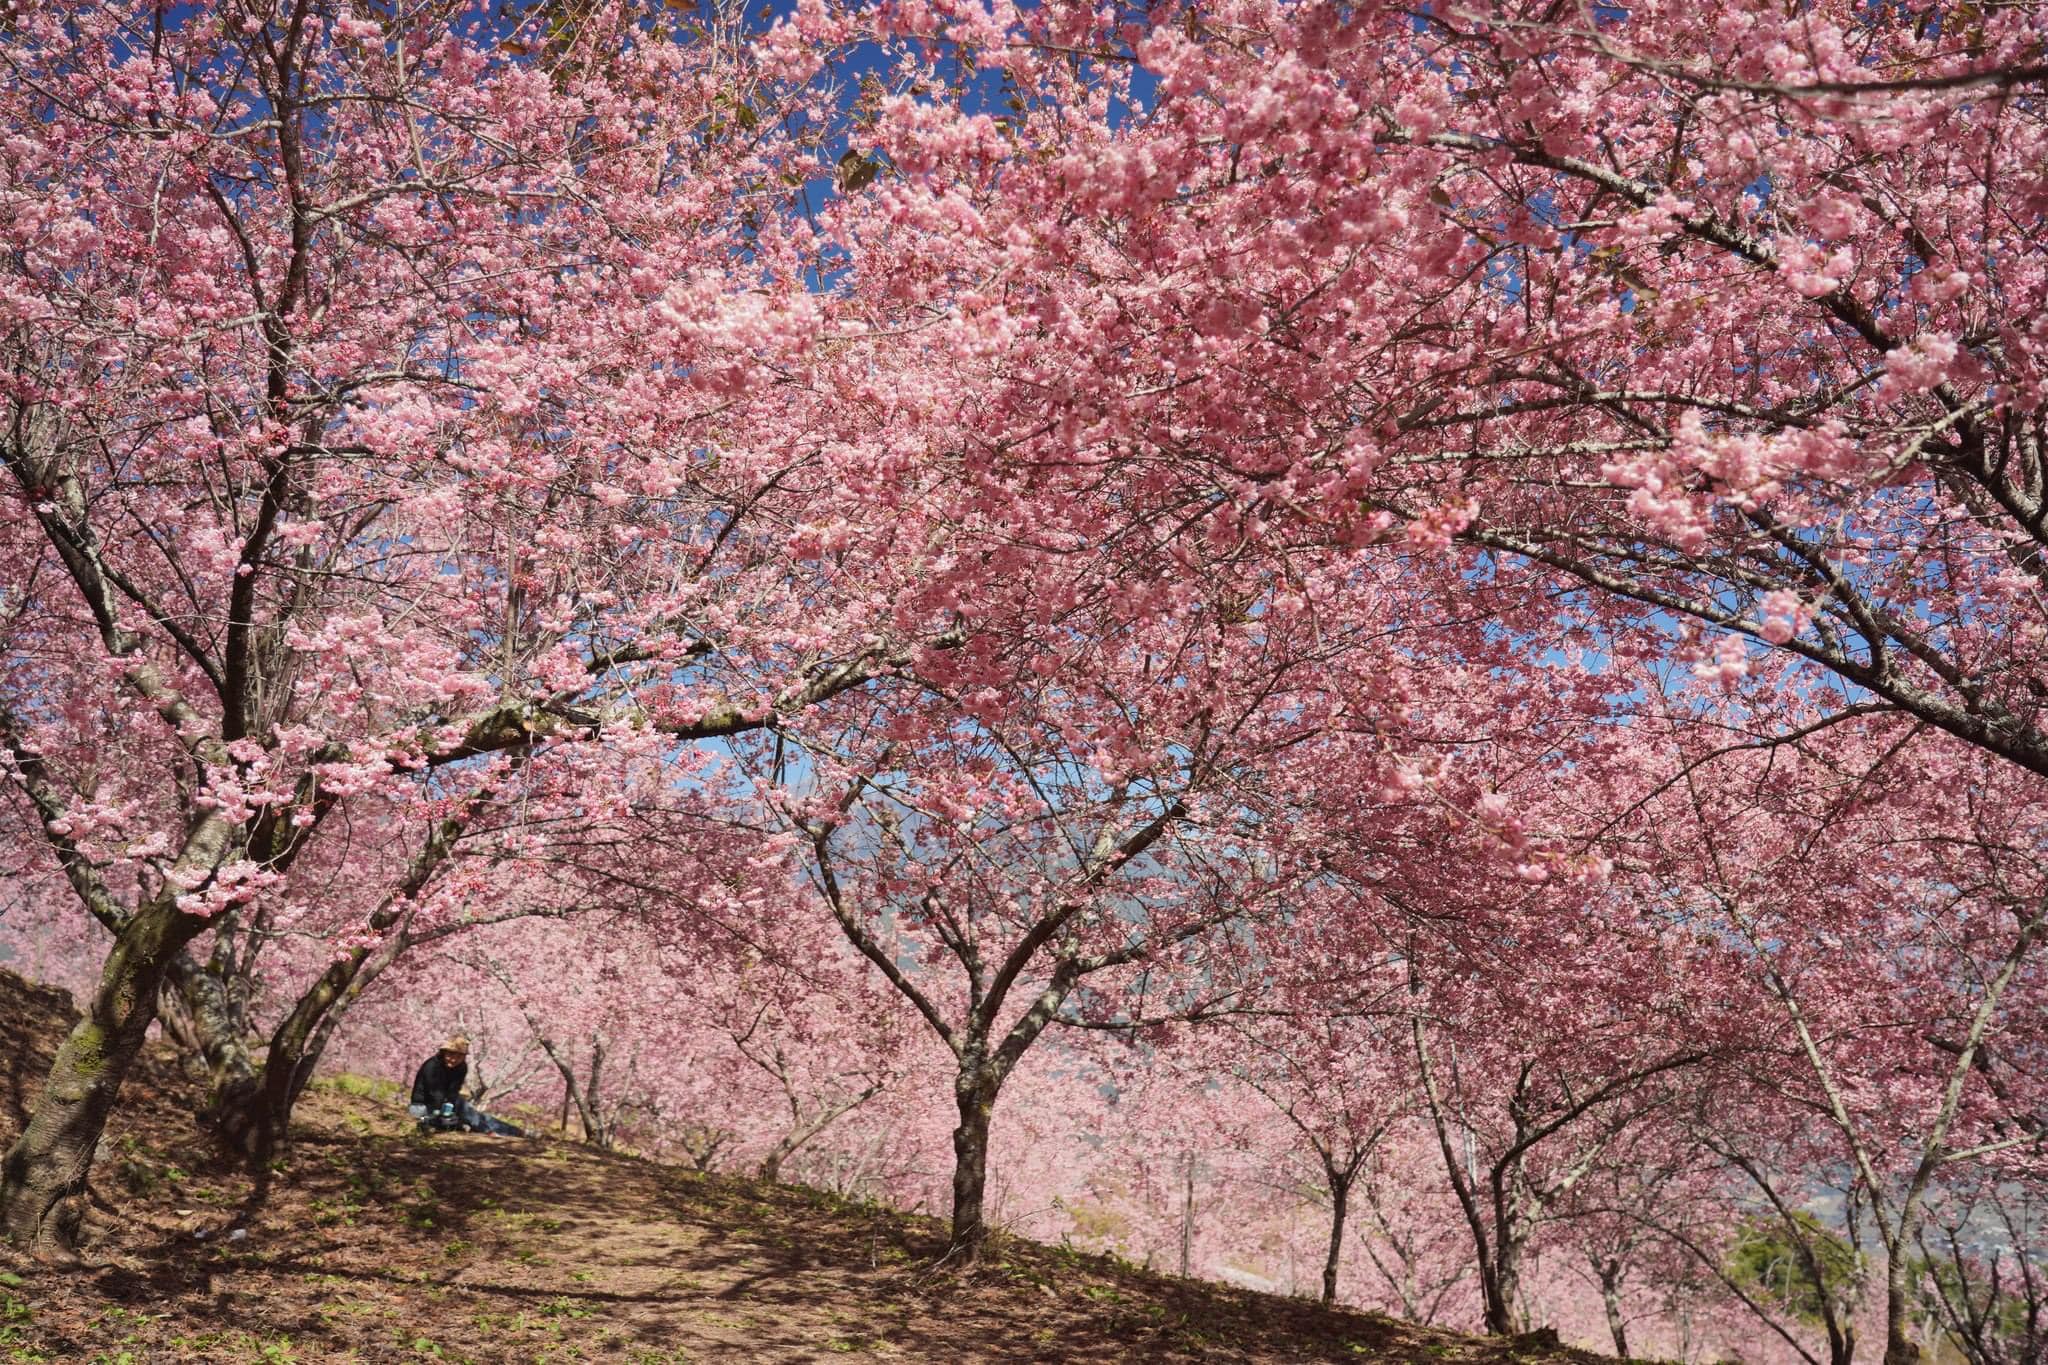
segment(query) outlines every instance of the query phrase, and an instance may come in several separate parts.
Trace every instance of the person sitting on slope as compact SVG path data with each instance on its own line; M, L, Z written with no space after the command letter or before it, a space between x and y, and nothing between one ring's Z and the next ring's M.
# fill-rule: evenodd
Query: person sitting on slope
M459 1034L448 1039L437 1053L422 1063L416 1073L407 1112L420 1121L422 1129L433 1127L432 1119L445 1110L455 1123L469 1131L504 1136L524 1136L521 1129L481 1112L465 1098L462 1092L467 1076L468 1039Z

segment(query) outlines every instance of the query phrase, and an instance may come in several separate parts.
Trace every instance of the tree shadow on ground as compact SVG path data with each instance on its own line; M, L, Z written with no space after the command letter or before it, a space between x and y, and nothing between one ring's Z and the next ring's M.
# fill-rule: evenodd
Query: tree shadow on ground
M944 1261L944 1225L796 1187L713 1176L558 1142L415 1133L403 1111L329 1085L308 1092L286 1168L267 1182L218 1157L191 1114L198 1093L162 1055L139 1067L98 1162L103 1225L82 1269L66 1272L0 1254L9 1300L24 1314L7 1340L16 1360L248 1361L252 1359L531 1362L542 1359L821 1361L872 1352L920 1362L1345 1361L1370 1365L1559 1365L1600 1359L1539 1341L1470 1339L1311 1303L1152 1274L1114 1259L1000 1237L983 1264L970 1271ZM0 1040L8 1044L8 1102L17 1128L70 1013L50 997L13 990L0 972Z

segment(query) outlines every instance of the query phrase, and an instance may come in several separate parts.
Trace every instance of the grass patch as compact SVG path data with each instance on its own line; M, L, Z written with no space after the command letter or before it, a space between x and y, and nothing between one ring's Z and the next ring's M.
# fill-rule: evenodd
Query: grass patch
M389 1080L352 1073L342 1073L315 1079L310 1085L313 1089L370 1101L379 1104L396 1104L405 1092L401 1086Z

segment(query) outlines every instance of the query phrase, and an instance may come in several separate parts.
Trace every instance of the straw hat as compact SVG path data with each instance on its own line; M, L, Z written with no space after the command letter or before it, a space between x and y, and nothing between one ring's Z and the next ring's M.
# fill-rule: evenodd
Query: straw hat
M442 1046L440 1050L446 1053L452 1053L466 1057L470 1049L469 1039L465 1036L458 1034L449 1038Z

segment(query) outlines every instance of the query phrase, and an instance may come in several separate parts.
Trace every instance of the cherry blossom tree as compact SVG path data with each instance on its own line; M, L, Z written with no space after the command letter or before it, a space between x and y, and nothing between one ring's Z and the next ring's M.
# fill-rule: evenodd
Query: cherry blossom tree
M1473 1261L1466 1245L1469 1235L1460 1223L1455 1196L1442 1175L1442 1162L1434 1134L1420 1123L1398 1126L1373 1152L1355 1186L1359 1204L1357 1237L1364 1264L1370 1266L1378 1287L1359 1295L1361 1300L1419 1324L1478 1323L1477 1304L1470 1308Z
M1700 1267L1686 1263L1689 1251L1715 1225L1726 1221L1732 1205L1725 1170L1682 1116L1664 1115L1654 1122L1634 1125L1580 1184L1571 1221L1559 1234L1584 1258L1572 1268L1597 1292L1600 1314L1617 1357L1634 1359L1630 1329L1659 1326L1674 1290L1699 1276ZM1692 1109L1728 1102L1724 1091L1709 1085L1696 1089ZM1708 1272L1719 1273L1724 1267L1715 1262ZM1639 1329L1634 1346L1646 1344Z
M1214 1014L1242 990L1255 925L1268 918L1314 922L1321 906L1294 901L1312 861L1307 840L1288 827L1294 782L1309 780L1325 740L1383 772L1422 723L1408 704L1420 691L1402 587L1311 545L1278 565L1168 538L1144 519L1096 550L1039 538L1018 548L1006 523L952 508L959 491L947 485L903 494L947 551L932 566L957 575L962 561L1008 562L1005 574L937 580L961 620L957 647L913 654L898 681L846 696L743 748L762 789L798 836L817 894L852 943L905 997L958 1059L954 1250L970 1257L979 1249L989 1119L1005 1079L1050 1023L1128 1028L1159 1019ZM1151 491L1113 483L1061 501L1067 524L1127 517L1123 504ZM1490 665L1436 659L1430 676L1478 700ZM1265 767L1279 755L1296 755L1283 781Z
M1562 626L1693 639L1732 675L1759 649L1783 650L1836 681L1835 709L1895 709L2037 773L2048 770L2038 719L2042 300L2039 16L2023 8L1957 17L1854 5L1574 8L1495 3L1419 16L1403 6L1164 8L982 6L954 0L892 12L895 35L934 66L931 80L878 101L872 133L892 172L830 223L881 296L925 301L931 345L973 360L930 392L967 438L946 444L985 485L1036 490L1131 466L1188 510L1189 525L1264 548L1301 525L1352 546L1469 545L1473 580L1544 580L1562 592L1539 647ZM1000 115L936 76L964 53L1010 100Z
M1678 1042L1666 1030L1645 1031L1641 1016L1624 1009L1606 1021L1583 1017L1574 1022L1596 1028L1571 1037L1574 1044L1597 1043L1588 1051L1533 1046L1519 1023L1511 1034L1503 1021L1432 1005L1433 1021L1418 1013L1413 1020L1413 1040L1424 1093L1447 1173L1473 1241L1488 1331L1506 1333L1521 1329L1524 1263L1541 1228L1567 1213L1580 1185L1627 1132L1673 1100L1674 1075L1707 1059L1697 1043Z
M894 996L822 921L799 918L757 925L762 937L750 943L724 937L716 924L692 925L676 914L619 914L615 908L543 926L518 924L467 935L416 969L442 986L424 998L459 1014L461 997L480 988L502 996L561 1079L564 1108L574 1107L585 1140L604 1148L628 1137L642 1150L667 1150L670 1123L721 1130L764 1180L779 1180L784 1164L840 1121L904 1078L906 1017Z
M1792 1111L1783 1141L1829 1143L1884 1253L1886 1361L1913 1361L1920 1292L1912 1268L1927 1201L1947 1177L1980 1162L2038 1165L2044 1139L2030 1077L2007 1054L2037 1036L2045 898L2038 826L2044 792L2036 778L1928 728L1876 724L1829 727L1793 745L1728 739L1725 727L1674 726L1671 758L1635 810L1637 848L1657 851L1644 867L1663 892L1655 912L1709 939L1758 1020L1773 1021L1756 1084ZM1802 1204L1797 1189L1775 1189L1759 1154L1724 1136L1719 1149L1790 1219ZM1847 1359L1846 1325L1830 1322L1831 1354ZM1809 1179L1819 1157L1791 1161L1791 1180Z
M2044 1225L2039 1186L2003 1180L1994 1172L1986 1179L1954 1181L1931 1206L1919 1243L1942 1331L1973 1365L2034 1365L2048 1355L2048 1317L2044 1317Z
M983 1208L992 1117L1004 1084L1049 1025L1068 1009L1085 1008L1084 983L1135 964L1165 962L1257 909L1272 877L1228 845L1180 828L1204 786L1216 754L1199 734L1155 770L1106 781L1060 741L1058 731L990 726L911 757L884 746L869 768L839 779L840 792L793 811L809 841L817 892L849 941L888 978L957 1060L952 1250L970 1262L979 1256L988 1231ZM959 975L938 976L941 962Z
M194 11L56 4L9 20L5 317L8 600L3 732L9 780L81 904L115 936L103 975L4 1171L5 1224L13 1238L51 1244L165 979L177 984L226 1079L237 1079L234 1029L210 1029L240 951L184 962L184 946L211 930L219 947L253 928L339 806L402 790L446 802L438 825L368 913L367 933L389 931L494 790L539 741L594 733L620 718L593 692L634 698L624 722L692 738L752 727L869 678L894 648L868 628L845 638L848 652L765 628L777 605L799 608L813 633L828 616L805 576L772 567L750 514L801 465L803 420L735 427L754 377L802 354L820 315L808 249L771 230L755 207L788 197L772 165L809 151L781 130L831 103L764 78L737 47L658 8L621 7L552 29L537 55L462 5L431 6L388 20L320 0ZM322 1021L370 956L352 948L294 1009L257 1113L275 1116ZM763 103L747 138L719 114L737 101ZM118 772L92 762L106 733L134 760ZM744 288L727 270L737 250L754 264Z
M2044 996L2048 358L2048 19L2034 6L1721 5L1041 4L972 0L790 8L241 0L200 7L57 2L0 18L0 852L11 933L72 957L85 1013L0 1172L0 1225L20 1243L61 1244L121 1080L153 1019L206 1071L222 1140L261 1167L281 1153L295 1099L326 1056L396 1067L454 1018L549 1063L586 1136L952 1210L952 1254L972 1260L998 1224L1343 1297L1348 1236L1403 1312L1513 1331L1560 1302L1623 1353L1693 1335L1640 1316L1751 1311L1792 1355L1847 1365L1882 1313L1886 1365L1910 1365L1937 1331L1974 1361L2037 1354ZM1742 1268L1759 1247L1786 1268L1769 1290Z
M1370 1178L1380 1145L1419 1113L1419 1096L1399 1016L1390 1010L1379 1018L1315 1014L1305 1009L1229 1018L1195 1031L1201 1043L1176 1054L1175 1064L1199 1075L1231 1079L1252 1092L1283 1119L1314 1160L1312 1184L1328 1214L1327 1245L1321 1276L1321 1301L1336 1302L1355 1186Z

